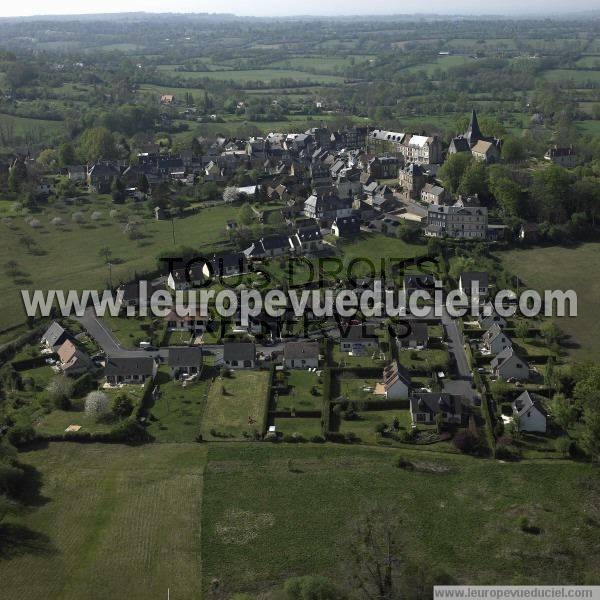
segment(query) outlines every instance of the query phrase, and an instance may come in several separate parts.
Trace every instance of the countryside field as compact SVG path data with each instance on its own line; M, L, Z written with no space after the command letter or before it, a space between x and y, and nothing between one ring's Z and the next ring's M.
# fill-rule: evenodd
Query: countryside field
M49 210L39 217L43 227L35 229L26 224L21 216L13 219L14 229L0 223L0 255L14 256L21 274L16 278L9 277L4 270L0 274L0 328L24 321L25 317L19 289L77 289L104 288L109 276L108 269L98 251L109 244L113 255L112 277L114 283L131 280L136 274L156 268L156 257L160 252L174 247L171 222L144 219L141 227L142 239L132 241L122 229L124 225L107 214L115 206L106 201L60 211ZM174 220L175 236L178 247L184 245L199 249L225 239L224 222L236 218L238 207L221 206L203 210L190 217ZM86 222L80 226L70 221L71 212L83 212ZM31 236L35 245L31 251L26 250L18 241L23 236ZM67 224L62 228L49 224L53 216L62 216ZM89 220L92 211L102 211L102 218L96 222ZM128 209L121 209L124 214L128 214Z
M166 597L168 587L173 598L190 599L200 598L201 580L200 530L203 472L207 450L199 445L158 445L135 447L62 443L49 445L46 449L23 453L20 460L39 471L41 489L21 515L11 517L2 525L4 542L0 554L0 577L3 597L24 600L35 598L70 600L127 598L131 600Z
M600 327L597 316L598 299L600 295L600 281L593 274L600 272L600 243L587 243L572 247L562 247L558 246L528 249L519 249L497 254L507 270L521 279L527 287L542 291L546 289L555 290L575 290L578 297L578 316L557 318L556 322L563 331L570 336L570 354L575 358L581 360L598 360L600 356Z

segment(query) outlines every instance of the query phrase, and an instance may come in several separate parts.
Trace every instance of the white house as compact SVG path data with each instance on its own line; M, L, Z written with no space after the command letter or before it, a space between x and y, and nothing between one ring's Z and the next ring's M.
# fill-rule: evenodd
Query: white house
M529 369L528 364L515 353L512 347L504 349L492 359L491 364L492 374L497 377L505 380L512 379L525 380L529 378Z
M518 418L519 428L520 431L535 432L546 432L547 424L547 413L541 404L531 396L528 391L525 391L513 401L512 405L513 415Z
M503 351L504 349L512 347L512 343L509 337L504 333L499 324L495 323L482 335L483 345L488 352L494 355L496 355Z
M153 380L157 372L157 365L154 359L151 357L124 356L126 357L107 357L105 370L105 374L108 382L112 384L127 383L132 383L143 384L150 376Z
M224 344L223 359L224 364L231 368L254 368L256 360L256 351L254 343L246 342L228 342Z
M386 399L391 400L404 399L408 398L411 385L410 378L408 374L401 371L397 362L394 362L384 368L383 375L383 386Z

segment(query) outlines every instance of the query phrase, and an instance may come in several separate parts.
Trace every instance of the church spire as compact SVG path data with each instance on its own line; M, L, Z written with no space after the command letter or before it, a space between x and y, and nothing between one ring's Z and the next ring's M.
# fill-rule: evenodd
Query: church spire
M471 147L479 140L484 138L480 130L477 118L476 112L473 108L469 126L465 136L467 139Z

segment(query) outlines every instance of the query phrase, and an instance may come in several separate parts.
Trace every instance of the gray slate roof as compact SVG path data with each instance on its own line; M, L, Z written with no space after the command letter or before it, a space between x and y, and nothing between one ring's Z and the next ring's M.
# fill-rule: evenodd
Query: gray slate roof
M202 348L198 346L176 346L172 347L169 347L168 360L169 367L185 367L194 366L199 367L202 363Z

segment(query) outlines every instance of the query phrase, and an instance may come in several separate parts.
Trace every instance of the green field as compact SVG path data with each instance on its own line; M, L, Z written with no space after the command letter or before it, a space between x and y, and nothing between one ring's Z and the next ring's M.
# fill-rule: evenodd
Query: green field
M564 81L573 80L575 84L580 84L588 81L595 82L596 84L600 82L600 71L580 70L558 69L552 69L554 70L549 70L544 73L545 78L552 81Z
M80 207L58 210L48 210L36 216L42 223L42 228L33 229L24 222L22 217L14 217L15 230L0 223L0 255L15 257L22 275L17 278L10 278L3 269L0 275L0 328L24 321L24 313L21 302L20 289L67 289L104 288L108 277L108 270L99 254L101 248L110 244L113 254L112 278L114 283L131 280L135 274L156 268L155 258L159 252L173 247L171 223L145 218L140 228L143 238L132 241L122 230L122 224L108 216L109 210L115 206L100 198L93 203ZM221 206L203 210L189 217L174 220L176 243L200 249L225 238L224 225L227 219L236 219L238 207L231 206ZM78 210L87 215L96 210L102 210L104 219L94 224L87 219L87 224L76 226L70 222L70 214ZM18 241L24 234L34 239L36 249L29 252L22 249ZM50 220L59 214L68 223L62 230L51 225ZM119 207L120 211L126 215L127 207Z
M292 79L295 81L321 83L334 83L343 81L343 77L332 75L314 74L292 69L256 69L254 70L234 70L212 71L166 71L172 75L190 81L206 78L221 81L233 81L239 83L244 83L256 81L260 81L266 83L273 82L282 79Z
M597 317L597 305L600 292L600 243L587 243L571 248L557 246L522 250L515 250L498 254L504 266L509 272L523 280L526 286L541 291L546 289L575 290L578 297L578 316L557 318L556 322L565 333L570 336L570 353L576 358L598 360L600 356L600 327Z
M219 377L211 384L202 420L202 434L204 439L241 439L245 433L251 434L255 431L262 432L264 428L265 408L267 400L267 385L269 373L265 371L252 371L236 370L228 377Z
M359 517L361 507L379 504L392 507L404 520L403 558L446 571L457 583L556 583L597 581L600 564L595 519L590 520L590 509L597 515L598 487L588 484L594 467L561 461L505 464L417 450L381 451L344 447L239 446L230 444L211 447L204 482L203 519L203 572L204 588L216 577L230 594L237 590L263 591L288 576L306 573L326 573L347 581L347 574L339 570L336 551L343 551L347 527ZM418 467L413 473L393 467L393 457L400 456L411 459ZM521 532L517 524L523 515L542 531L538 536ZM571 501L575 492L580 500L575 504Z
M22 515L12 517L2 525L2 552L0 556L0 577L4 596L17 599L42 598L53 600L107 599L124 598L141 600L166 597L168 587L173 598L199 598L201 577L200 530L203 472L207 449L196 444L168 445L164 444L139 447L64 443L49 445L47 449L23 453L19 459L39 470L41 488Z

